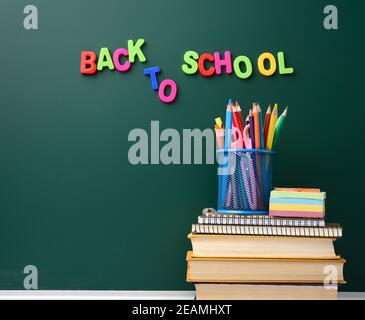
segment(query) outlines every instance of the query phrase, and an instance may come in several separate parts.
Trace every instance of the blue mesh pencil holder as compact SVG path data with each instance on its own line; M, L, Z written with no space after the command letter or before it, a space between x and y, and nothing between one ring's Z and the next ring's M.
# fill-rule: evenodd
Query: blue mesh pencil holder
M233 214L269 214L269 199L272 188L272 164L274 151L254 149L223 149L217 151L218 169L218 213Z

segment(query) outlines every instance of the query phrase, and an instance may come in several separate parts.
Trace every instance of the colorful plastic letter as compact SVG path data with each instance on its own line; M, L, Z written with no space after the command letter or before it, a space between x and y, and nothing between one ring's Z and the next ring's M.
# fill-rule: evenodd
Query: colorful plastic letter
M96 72L96 61L97 57L94 51L83 51L81 52L80 69L80 73L83 74L95 74Z
M170 103L174 101L176 97L177 93L177 85L175 81L168 79L166 79L162 81L159 87L159 92L158 92L160 100L165 103ZM165 91L166 87L170 87L170 93L167 97L165 94Z
M146 58L141 49L141 48L145 41L143 40L145 39L138 39L136 43L134 45L133 40L128 40L128 44L129 60L132 64L133 63L135 62L135 56L137 55L140 62L146 62Z
M231 52L229 51L225 51L224 54L224 59L221 59L220 54L219 52L215 52L214 55L215 68L215 72L217 75L221 75L222 71L220 67L225 66L227 75L232 73L232 69Z
M199 58L199 54L197 52L193 51L186 51L184 55L184 61L186 63L182 65L182 70L184 73L189 75L194 74L197 72L198 68L198 64L196 60L200 59Z
M120 56L128 57L128 50L124 48L119 48L115 50L113 54L113 62L116 69L121 72L125 72L129 70L131 66L131 64L129 60L127 59L122 65L120 62Z
M285 64L285 60L284 53L282 52L278 52L277 57L278 55L278 62L279 74L290 74L294 73L294 69L290 67L286 67Z
M250 77L252 73L252 64L250 60L247 56L242 55L237 57L236 58L233 63L233 68L235 73L238 78L242 79L246 79ZM241 70L240 65L241 63L246 65L246 71L244 72Z
M215 72L214 67L210 67L209 69L205 69L205 61L213 62L214 61L214 57L211 54L205 53L201 55L198 61L198 66L200 74L205 77L211 77L214 73Z
M275 73L276 69L276 62L275 57L270 53L266 52L262 54L261 54L258 59L258 68L260 73L265 76L271 76ZM268 60L269 62L269 67L267 70L265 67L265 60Z
M153 90L157 91L159 87L156 74L160 72L160 67L157 66L149 68L145 69L144 68L144 73L146 76L149 75L151 79L151 82Z
M97 65L97 70L99 71L104 70L102 69L106 67L110 70L114 70L114 65L108 48L101 48L100 50L99 57Z

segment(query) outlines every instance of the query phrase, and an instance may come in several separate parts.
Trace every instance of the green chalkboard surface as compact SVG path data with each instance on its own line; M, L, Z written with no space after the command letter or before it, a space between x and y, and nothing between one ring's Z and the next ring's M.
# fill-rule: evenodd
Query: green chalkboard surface
M365 222L363 197L364 173L364 120L365 115L363 19L365 4L360 1L332 1L338 10L339 30L326 30L323 25L325 1L282 1L257 0L213 2L183 1L32 1L38 9L38 30L26 30L23 25L25 1L2 0L0 4L1 63L0 72L0 289L23 289L24 266L35 265L38 269L39 289L191 290L192 286L185 282L186 268L185 255L191 244L186 236L203 207L216 207L217 189L216 165L212 164L182 165L132 165L128 160L128 150L133 143L127 140L129 132L137 127L150 131L151 121L159 121L160 130L173 127L181 133L184 128L211 128L215 117L223 114L228 97L236 99L245 107L258 100L263 106L276 102L289 106L288 118L275 159L274 186L319 187L327 192L327 221L342 223L345 237L335 243L337 252L346 258L345 275L348 283L342 290L365 291L363 236ZM263 52L285 52L286 62L296 70L293 75L264 78L254 69L253 76L245 80L226 74L209 78L182 73L183 55L189 49L200 53L230 50L234 56L246 55L254 60ZM126 47L129 39L145 38L143 49L147 59L146 63L136 62L128 73L104 70L93 76L80 75L80 54L84 49L98 52L101 47L115 48ZM171 78L178 84L178 96L173 104L163 104L152 89L150 79L143 74L144 69L153 66L161 67L160 79Z

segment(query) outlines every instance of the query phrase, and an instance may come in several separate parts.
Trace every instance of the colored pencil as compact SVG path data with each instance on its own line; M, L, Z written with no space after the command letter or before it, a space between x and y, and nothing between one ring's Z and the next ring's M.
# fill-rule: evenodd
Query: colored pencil
M214 130L215 128L216 137L217 149L223 149L224 147L224 129L222 128L215 127Z
M215 118L216 127L219 128L223 128L223 123L221 118L220 117L216 117L218 118Z
M236 101L236 106L235 106L237 110L237 111L239 114L242 125L244 122L243 112L242 111L239 104L238 105L238 101Z
M265 158L264 154L259 154L258 157L258 165L259 173L258 178L259 176L260 190L259 194L260 200L260 204L262 210L266 207L266 203L267 199L265 198L264 191L264 184L267 178L265 162ZM259 117L259 121L260 141L261 141L260 145L261 149L265 149L264 138L264 132L263 123L262 112L259 104L257 104L257 108Z
M284 111L280 116L277 122L275 129L274 140L273 144L273 148L275 148L279 139L280 134L284 125L286 119L288 107L286 107Z
M255 149L255 140L254 119L251 109L250 108L249 115L250 130L250 134L252 145L252 149Z
M267 141L266 148L268 150L272 150L273 141L277 122L278 108L277 104L275 104L270 119L270 123L268 131Z
M234 117L236 114L236 123L237 121L236 127L239 131L240 133L240 137L239 137L241 141L236 145L236 148L240 148L242 146L243 149L246 148L244 141L243 134L245 123L242 110L241 109L237 101L236 100L236 104L233 109L234 113L233 112ZM249 206L247 198L242 174L243 174L239 169L238 171L239 183L237 187L238 191L240 195L238 199L240 203L239 205L245 210L249 210ZM242 157L243 155L242 154L238 157Z
M259 116L257 107L256 103L254 103L252 109L253 110L252 113L254 120L254 126L255 144L255 149L259 149L261 148L260 141L260 131Z
M243 135L243 130L242 115L240 115L241 111L241 110L237 103L236 106L233 106L233 119L232 128L233 132L232 136L236 137L235 138L235 142L231 144L232 148L239 149L240 149L244 148Z
M232 99L229 99L226 110L225 128L225 132L224 147L225 151L224 154L226 154L226 150L230 149L231 141L232 119ZM222 181L222 203L225 203L225 200L227 196L227 191L228 193L227 187L229 183L228 164L228 160L229 154L227 151L227 163L224 164L224 172L221 177Z
M218 116L215 120L215 129L217 149L223 149L224 147L224 129L222 119L219 117Z
M229 101L227 105L226 113L225 126L225 142L224 147L225 149L229 149L230 147L231 136L232 124L232 101L230 98Z
M263 128L264 132L264 148L265 148L267 141L267 135L269 127L271 114L271 107L270 104L266 112L265 116L264 125L264 130Z
M260 132L260 138L261 144L260 142L261 149L265 149L264 136L263 120L262 115L262 111L258 103L257 106L259 116Z

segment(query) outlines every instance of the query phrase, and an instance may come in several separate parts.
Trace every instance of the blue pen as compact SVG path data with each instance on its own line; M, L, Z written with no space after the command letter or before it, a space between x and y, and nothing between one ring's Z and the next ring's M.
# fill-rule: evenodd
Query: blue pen
M225 136L224 149L225 149L224 153L224 157L227 157L227 163L224 163L224 167L227 168L222 177L222 203L225 204L226 194L227 196L228 174L228 158L229 154L226 150L230 149L231 136L232 122L232 99L229 99L227 106L226 112L225 125Z
M225 138L224 149L226 149L226 150L230 148L231 137L232 123L232 99L229 99L226 111L225 128Z

